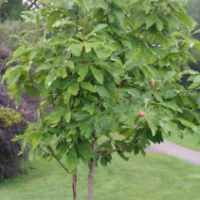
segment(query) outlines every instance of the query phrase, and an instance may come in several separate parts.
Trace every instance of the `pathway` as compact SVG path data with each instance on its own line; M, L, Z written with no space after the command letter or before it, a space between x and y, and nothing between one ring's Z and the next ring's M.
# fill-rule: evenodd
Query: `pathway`
M192 164L194 164L200 166L200 152L195 150L190 149L176 144L167 140L164 140L164 142L159 144L154 144L152 143L150 147L145 150L148 153L156 153L165 154L179 158L188 162Z

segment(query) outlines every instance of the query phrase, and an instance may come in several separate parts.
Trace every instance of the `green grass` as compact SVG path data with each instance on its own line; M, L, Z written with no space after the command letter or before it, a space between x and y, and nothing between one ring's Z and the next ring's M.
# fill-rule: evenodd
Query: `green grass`
M173 136L166 137L166 139L182 146L184 146L195 150L200 151L200 146L199 144L200 140L200 136L198 136L194 134L188 134L186 135L185 135L183 139L182 139L176 135L171 135Z
M99 166L96 170L95 179L95 200L200 200L200 195L199 191L200 185L200 167L189 164L176 158L165 155L148 154L145 158L139 155L137 156L131 155L129 162L125 162L115 155L113 156L113 164L106 167ZM0 200L72 200L71 177L64 172L57 163L53 161L49 163L42 160L40 161L34 161L33 163L35 167L28 175L19 175L16 179L7 181L0 184ZM78 188L79 200L87 200L87 176L88 170L86 165L82 164L78 169Z

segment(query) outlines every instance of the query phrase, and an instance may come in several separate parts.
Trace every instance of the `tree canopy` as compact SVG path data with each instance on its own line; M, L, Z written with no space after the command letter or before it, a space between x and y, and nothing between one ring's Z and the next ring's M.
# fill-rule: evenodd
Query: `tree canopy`
M112 153L116 151L121 158L128 161L127 153L141 153L145 155L144 149L152 142L163 142L163 135L177 134L181 137L187 133L199 133L199 125L200 119L197 110L200 106L200 96L196 90L200 85L200 77L199 73L188 68L181 70L177 62L185 62L189 59L195 61L195 60L188 50L193 47L200 50L200 43L191 37L176 31L182 23L189 30L194 28L195 24L178 1L162 0L118 0L100 1L90 0L58 1L42 0L38 3L47 4L34 13L26 10L22 13L26 23L32 24L34 28L28 30L20 36L14 36L24 43L14 52L13 59L6 64L18 61L18 65L7 70L4 78L7 82L11 97L16 96L16 103L20 104L21 95L25 92L37 98L39 121L35 123L30 123L24 135L17 137L16 139L24 138L24 148L31 145L32 150L30 155L50 159L55 158L64 169L73 175L73 183L74 199L77 199L76 186L77 166L81 160L89 166L88 189L88 199L93 200L93 189L95 162L105 166L112 161ZM177 83L184 74L189 74L191 83L188 89ZM31 44L25 41L24 35L29 33L37 35L37 42ZM45 112L45 107L52 105L52 110Z

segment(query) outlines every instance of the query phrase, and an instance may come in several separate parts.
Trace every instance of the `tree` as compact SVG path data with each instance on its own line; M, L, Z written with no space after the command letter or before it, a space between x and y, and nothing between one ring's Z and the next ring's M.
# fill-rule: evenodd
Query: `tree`
M175 31L170 33L170 30L179 29L179 24L183 23L187 29L194 29L194 24L192 18L188 16L178 1L160 0L153 1L145 0L117 0L101 1L89 0L59 1L41 0L46 6L40 9L35 13L28 11L22 12L25 20L36 27L29 32L37 34L38 38L36 45L25 43L14 52L13 59L6 64L18 61L19 65L8 69L5 74L3 80L7 80L7 84L12 97L16 96L16 103L20 104L21 95L25 92L37 98L39 118L38 123L30 123L24 135L18 136L15 140L23 138L24 147L31 145L32 149L30 155L50 159L55 158L62 167L69 173L73 174L73 193L74 199L78 199L76 186L77 176L77 166L81 160L89 166L88 185L88 200L94 200L93 187L96 162L105 166L112 161L112 153L116 151L121 158L128 161L128 157L126 153L145 154L144 149L149 145L149 141L155 142L163 142L163 135L177 134L181 137L187 133L199 134L199 125L200 119L197 110L200 106L200 97L197 91L200 85L200 76L198 72L188 69L181 72L176 63L178 61L185 62L189 59L194 60L188 50L193 47L200 49L200 43L196 40ZM187 89L177 83L184 74L189 74L192 83ZM51 104L53 109L46 113L45 108ZM24 37L20 39L24 42Z
M20 13L23 11L27 10L26 4L25 3L24 5L22 0L9 0L5 1L1 0L0 3L0 18L2 23L6 20L19 20L20 18Z

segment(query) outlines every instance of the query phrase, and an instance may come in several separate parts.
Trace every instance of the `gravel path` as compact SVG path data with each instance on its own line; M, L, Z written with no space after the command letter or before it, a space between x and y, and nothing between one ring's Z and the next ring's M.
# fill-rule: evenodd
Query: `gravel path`
M152 143L150 147L146 149L146 152L149 153L154 153L165 154L179 158L188 162L189 163L194 164L200 166L200 152L195 150L190 149L176 144L167 140L164 140L164 142L160 144L154 144Z

